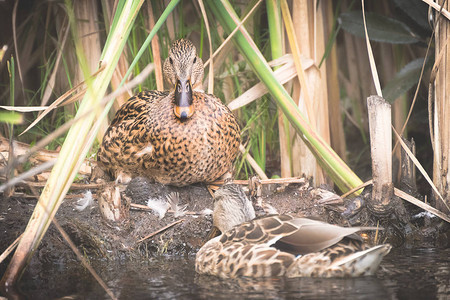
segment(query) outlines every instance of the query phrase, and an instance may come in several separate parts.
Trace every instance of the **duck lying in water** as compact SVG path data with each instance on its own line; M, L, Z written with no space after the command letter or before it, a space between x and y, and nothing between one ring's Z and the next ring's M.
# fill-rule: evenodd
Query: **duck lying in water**
M207 242L199 251L196 256L195 268L198 273L214 275L224 278L231 278L240 276L259 277L279 276L298 277L354 277L368 275L374 275L383 257L389 253L391 246L387 244L370 247L355 233L365 229L360 227L346 228L305 218L297 218L286 215L273 215L255 219L255 214L252 204L247 198L240 186L229 184L216 191L213 216L213 222L223 234Z

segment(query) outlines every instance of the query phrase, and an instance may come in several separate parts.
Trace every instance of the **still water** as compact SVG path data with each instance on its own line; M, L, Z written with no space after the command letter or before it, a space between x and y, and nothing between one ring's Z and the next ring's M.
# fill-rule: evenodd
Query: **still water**
M395 249L384 259L376 276L351 279L323 279L301 278L291 279L283 278L222 280L214 277L196 274L194 270L194 257L180 258L167 257L138 262L114 263L105 261L92 263L99 274L119 299L320 299L435 299L446 300L450 299L450 249ZM33 266L24 275L20 288L20 293L24 298L35 299L51 299L69 297L64 299L109 299L107 295L86 270L78 266L54 265L50 268ZM41 269L34 274L31 269Z

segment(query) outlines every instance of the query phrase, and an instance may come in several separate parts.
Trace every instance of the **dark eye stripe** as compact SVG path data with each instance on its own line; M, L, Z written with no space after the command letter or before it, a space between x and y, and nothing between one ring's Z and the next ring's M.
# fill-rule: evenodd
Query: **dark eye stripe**
M173 62L172 58L169 58L170 65L171 63L173 66Z
M194 65L195 64L197 60L196 57L195 57L193 61Z

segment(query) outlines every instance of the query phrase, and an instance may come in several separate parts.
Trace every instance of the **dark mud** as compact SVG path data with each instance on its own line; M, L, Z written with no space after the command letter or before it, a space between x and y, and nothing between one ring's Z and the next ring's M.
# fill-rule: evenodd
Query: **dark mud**
M95 195L92 205L81 211L76 209L78 199L65 199L55 217L84 256L94 259L119 260L137 260L164 255L187 256L194 255L204 242L206 237L212 226L212 218L210 214L205 214L205 209L213 210L213 199L205 185L196 185L180 188L159 185L146 182L133 182L123 194L128 195L133 203L145 205L149 198L165 199L169 193L177 192L179 196L179 206L186 206L184 215L175 217L169 210L162 219L153 212L131 209L128 219L123 222L113 223L102 219ZM353 225L376 226L377 222L366 210L363 203L348 200L344 201L338 196L324 188L315 189L305 180L304 184L276 185L264 185L262 192L263 202L272 206L279 213L310 217L345 226ZM424 216L414 217L405 224L399 224L393 216L384 220L380 224L386 229L378 233L378 241L391 243L395 246L447 247L450 233L448 224L424 214ZM37 200L18 198L10 198L0 200L0 229L1 235L0 254L23 232ZM54 226L52 224L32 260L32 264L38 267L40 262L62 263L77 259ZM143 241L141 239L178 220L183 220ZM373 242L376 233L370 231L366 236L369 242ZM9 258L0 265L0 272L4 273ZM408 208L412 214L418 215L416 208Z

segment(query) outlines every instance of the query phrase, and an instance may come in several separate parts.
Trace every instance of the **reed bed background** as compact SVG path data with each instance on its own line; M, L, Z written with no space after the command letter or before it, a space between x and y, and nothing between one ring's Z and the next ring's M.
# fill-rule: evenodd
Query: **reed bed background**
M50 217L35 226L39 232L21 240L22 250L31 249L38 243L74 179L83 179L77 176L78 168L85 159L94 159L100 141L114 112L133 94L140 91L169 88L163 81L161 65L171 43L178 38L192 39L205 65L204 91L212 92L231 108L239 118L242 130L242 154L235 163L236 178L246 179L257 171L270 178L306 175L316 185L333 183L344 193L371 178L366 98L375 92L366 46L360 1L289 1L285 0L221 1L148 1L80 0L76 1L32 1L0 2L0 46L6 45L0 52L0 102L2 106L16 107L16 111L3 110L0 115L2 136L61 152L40 200L42 211ZM393 105L393 127L407 139L414 139L418 158L448 203L450 180L449 169L450 142L448 121L443 117L449 113L447 75L445 29L432 33L440 7L434 7L432 23L428 21L428 4L418 0L366 2L367 24L384 98ZM31 167L25 163L12 165L3 167L5 180L17 177L17 170L26 171ZM430 186L419 175L417 183L419 194L433 199ZM394 153L394 176L400 168L398 147ZM246 157L251 155L260 170L256 170ZM445 211L446 205L437 200L434 205ZM113 98L104 95L116 90ZM429 96L430 86L437 92ZM444 10L441 17L448 21Z

